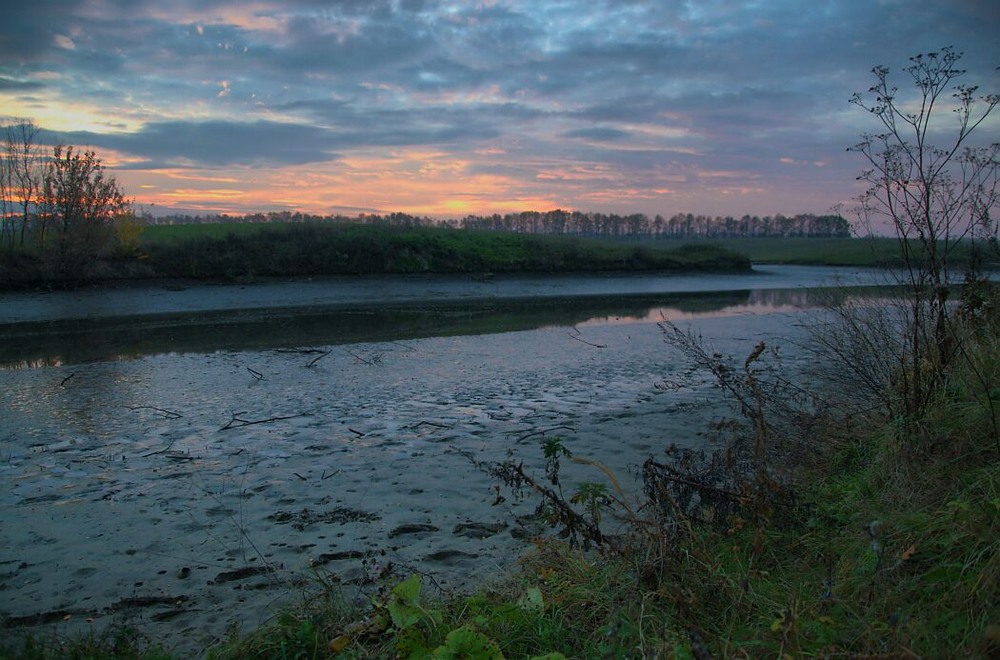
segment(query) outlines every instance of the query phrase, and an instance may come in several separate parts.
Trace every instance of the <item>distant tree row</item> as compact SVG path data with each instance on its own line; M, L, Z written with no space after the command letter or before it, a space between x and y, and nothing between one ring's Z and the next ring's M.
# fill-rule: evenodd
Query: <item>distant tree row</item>
M824 215L802 214L790 217L782 215L770 216L714 217L690 214L677 214L667 219L659 215L652 218L644 214L620 215L571 211L555 210L546 212L531 212L483 217L470 215L457 222L457 227L528 233L555 234L620 238L637 237L672 238L797 237L850 237L850 225L846 219L838 215Z
M545 212L531 211L501 215L482 216L470 215L460 219L438 220L398 213L384 215L364 214L354 217L339 215L322 216L289 211L251 214L240 216L225 215L167 216L157 219L147 218L150 223L171 224L225 222L265 223L270 222L316 222L355 223L407 227L444 226L453 228L536 234L583 236L624 239L631 238L702 238L769 237L850 237L850 223L840 215L825 215L801 214L789 217L780 214L773 216L712 217L703 215L677 214L668 219L658 215L652 218L644 214L621 215L573 211L553 210Z

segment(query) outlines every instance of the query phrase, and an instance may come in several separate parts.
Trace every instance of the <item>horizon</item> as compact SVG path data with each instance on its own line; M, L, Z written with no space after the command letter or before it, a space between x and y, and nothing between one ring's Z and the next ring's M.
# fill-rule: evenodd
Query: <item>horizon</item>
M402 213L436 219L549 210L671 217L679 212L711 216L827 214L852 204L860 193L861 157L847 151L875 121L847 99L871 86L871 67L883 63L898 73L910 56L954 45L968 74L958 82L996 90L1000 49L994 38L1000 7L984 0L911 4L832 0L806 11L797 3L721 2L659 6L633 1L552 3L500 0L473 3L390 0L282 3L266 0L249 5L231 0L172 2L169 12L146 0L123 5L112 0L42 0L12 7L0 31L0 116L33 120L49 141L94 150L136 205L164 214L242 214L290 211L321 215ZM1000 118L994 116L979 131L996 136ZM904 93L908 80L903 73L896 79Z

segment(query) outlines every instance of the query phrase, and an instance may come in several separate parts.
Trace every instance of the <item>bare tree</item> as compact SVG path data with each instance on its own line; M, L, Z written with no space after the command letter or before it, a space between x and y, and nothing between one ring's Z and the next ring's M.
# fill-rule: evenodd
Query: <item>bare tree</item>
M914 85L914 93L904 94L890 81L890 68L880 65L871 69L876 81L866 94L855 94L850 101L878 119L882 132L862 134L862 141L851 150L863 155L869 166L858 178L869 186L860 198L859 216L864 229L871 235L877 234L878 223L887 221L899 243L909 295L904 344L907 364L902 374L903 397L911 411L926 401L933 383L954 353L948 328L950 288L957 282L951 260L960 242L996 241L1000 142L974 144L973 137L1000 102L1000 94L979 94L977 87L955 83L966 72L956 67L962 55L951 47L910 58L910 65L903 69Z
M43 158L42 147L37 140L41 129L32 121L27 119L14 119L3 125L3 152L0 156L0 212L3 216L3 230L0 235L7 243L12 248L17 240L23 246L33 206L39 193Z

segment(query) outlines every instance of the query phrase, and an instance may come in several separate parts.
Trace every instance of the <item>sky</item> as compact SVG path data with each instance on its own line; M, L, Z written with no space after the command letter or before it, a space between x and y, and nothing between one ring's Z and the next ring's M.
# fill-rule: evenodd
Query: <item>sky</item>
M139 208L153 213L246 213L288 210L322 214L403 213L440 218L557 209L626 214L764 215L831 212L860 194L861 155L846 150L875 127L874 118L848 102L853 93L868 90L876 63L899 73L910 56L951 46L964 53L965 82L993 91L1000 89L1000 4L994 0L661 0L484 0L480 1L382 0L34 0L4 3L0 20L0 117L31 118L42 130L42 141L93 149ZM983 127L996 141L999 124L993 121Z

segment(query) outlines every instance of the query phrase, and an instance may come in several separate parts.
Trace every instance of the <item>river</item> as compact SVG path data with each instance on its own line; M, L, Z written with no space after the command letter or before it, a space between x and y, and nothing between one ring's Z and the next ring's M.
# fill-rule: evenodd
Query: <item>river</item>
M399 579L416 570L441 591L463 590L510 570L536 530L522 517L534 507L498 490L496 482L475 465L515 457L541 471L540 438L558 435L574 454L602 461L629 485L637 463L675 443L692 447L712 442L707 423L732 412L709 380L665 346L659 322L666 319L697 332L717 350L745 357L759 340L790 347L783 355L791 369L809 359L793 349L803 332L798 322L829 296L828 286L881 284L875 272L805 267L759 267L754 275L365 278L223 286L181 284L72 292L0 295L0 584L8 629L72 631L127 620L164 639L183 655L195 655L235 625L245 631L272 617L275 605L295 599L319 570L357 596L372 579ZM603 475L575 464L567 467L563 488Z

